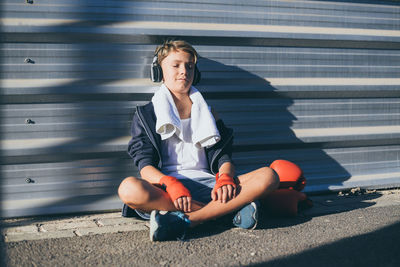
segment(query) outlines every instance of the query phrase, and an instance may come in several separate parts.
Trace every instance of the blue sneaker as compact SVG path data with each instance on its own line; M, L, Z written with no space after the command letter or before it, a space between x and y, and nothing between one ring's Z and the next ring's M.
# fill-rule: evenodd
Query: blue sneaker
M238 227L245 229L255 229L257 225L258 221L258 215L259 201L255 201L246 205L240 210L237 213L233 219L233 224Z
M183 240L185 237L186 230L190 225L190 221L185 214L179 211L170 212L164 211L152 210L150 217L150 240L152 241L179 240Z

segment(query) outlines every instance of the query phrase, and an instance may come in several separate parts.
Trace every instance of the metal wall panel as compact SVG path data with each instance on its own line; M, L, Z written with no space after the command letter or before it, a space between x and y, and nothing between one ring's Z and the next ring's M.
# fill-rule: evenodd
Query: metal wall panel
M149 81L149 66L155 46L168 37L182 38L192 43L201 55L198 66L202 73L202 80L198 87L228 125L235 129L235 160L239 174L267 164L278 158L292 160L302 167L308 180L306 191L311 193L360 187L384 188L400 185L400 9L398 1L208 1L127 1L51 0L16 1L6 0L1 2L1 93L0 106L2 216L7 217L59 213L118 209L121 205L116 193L119 182L126 176L138 174L125 151L129 137L130 122L135 106L147 103L158 86Z

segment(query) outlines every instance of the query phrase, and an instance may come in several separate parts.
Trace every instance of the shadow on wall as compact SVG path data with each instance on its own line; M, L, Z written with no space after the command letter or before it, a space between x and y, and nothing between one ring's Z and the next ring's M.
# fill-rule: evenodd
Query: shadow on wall
M2 206L3 200L3 183L4 185L3 177L3 152L1 148L0 149L0 218L4 217L3 216ZM0 266L6 266L5 261L6 263L6 253L5 244L4 240L3 235L0 235ZM3 107L0 103L0 125L3 125L3 120L2 122L3 114ZM3 59L4 57L4 52L3 47L4 47L2 43L0 43L0 58ZM0 61L0 80L3 79L3 63L4 62ZM3 140L2 126L0 129L0 140ZM0 16L1 18L3 13L2 11L2 7L0 4ZM0 232L2 232L3 225L0 222ZM0 26L0 34L2 34L2 31ZM0 90L0 98L2 92Z
M128 78L138 78L141 73L129 59L143 60L144 56L132 55L130 49L118 49L119 45L109 41L106 35L97 37L96 43L80 43L74 34L65 34L61 43L49 44L34 43L21 53L27 53L34 63L27 65L28 71L14 75L23 75L18 79L70 79L71 81L60 85L39 88L32 86L25 95L13 98L15 102L7 102L12 108L32 110L35 115L31 117L32 124L23 126L25 128L19 134L24 137L14 137L10 131L7 135L7 140L28 139L32 144L41 139L56 140L53 145L45 142L46 146L25 150L23 156L16 156L5 159L11 172L20 170L17 179L14 174L9 174L7 187L2 182L2 189L7 190L7 201L13 205L12 210L8 211L12 216L66 213L93 210L103 210L116 207L109 204L109 198L117 198L117 188L121 180L133 171L128 166L128 157L125 151L125 147L121 148L117 140L129 135L130 121L135 105L143 100L128 93L110 92L108 84ZM67 30L74 31L71 27L86 26L65 24L55 27L42 28L44 32L59 33ZM49 46L48 54L38 53L44 46ZM53 66L51 71L40 71L49 66ZM132 69L126 72L126 66L129 62ZM30 183L25 183L25 177L30 177ZM26 205L20 204L23 199L27 201ZM89 25L94 28L101 25Z
M7 157L3 163L7 166L7 181L2 183L2 190L6 191L3 198L8 202L3 215L8 217L44 214L55 214L116 208L117 188L123 178L136 173L126 153L126 145L121 145L122 140L130 134L130 122L136 105L141 104L150 98L142 93L136 94L129 84L112 85L112 83L127 79L143 78L143 72L147 75L149 67L143 63L152 56L145 54L140 44L138 51L133 47L137 40L143 41L147 37L130 35L119 44L118 36L102 31L101 27L120 21L132 21L132 15L121 10L135 8L135 3L120 3L112 7L100 6L92 1L80 1L78 6L74 3L67 3L63 6L38 6L36 2L30 0L24 7L25 12L29 12L31 6L37 17L49 12L72 18L72 23L65 23L54 26L32 26L35 31L26 33L23 28L16 38L13 34L4 38L13 49L19 50L20 54L14 57L16 65L21 66L20 58L25 57L32 60L21 67L22 71L14 71L12 66L10 71L4 75L4 79L18 79L49 80L52 85L40 87L27 87L27 83L23 86L21 94L8 96L6 101L2 99L13 110L23 110L27 113L34 111L28 126L20 120L15 122L17 130L8 128L6 140L29 140L29 145L36 144L20 153L17 149L11 148L10 153L17 156ZM109 12L114 8L123 15L115 17L115 13ZM5 16L19 17L22 13L16 12ZM18 44L14 44L13 38L17 39ZM54 86L61 79L62 84ZM88 11L82 13L82 8ZM29 48L25 43L30 43Z
M55 102L32 104L43 107L58 105L49 113L56 113L64 109L67 113L53 119L60 119L65 126L64 131L58 131L56 123L49 134L56 138L65 138L66 142L40 149L39 154L34 155L31 162L27 161L22 164L34 164L38 174L31 176L32 183L22 185L30 195L37 199L45 198L54 199L27 211L29 215L42 214L54 214L111 209L116 207L109 202L117 197L117 188L122 179L132 171L127 162L128 158L125 151L120 147L118 139L123 138L129 134L131 112L134 108L134 99L128 102L118 98L118 94L112 93L103 98L99 98L103 91L102 85L110 83L112 80L100 76L108 70L98 72L96 78L91 75L92 70L90 64L93 57L85 54L87 50L83 49L80 57L88 64L86 68L80 70L79 85L82 90L89 93L69 93L69 89L79 89L76 82L58 87L53 87L48 94L54 96ZM115 72L113 80L125 79ZM68 95L77 100L68 101ZM36 127L42 127L39 118ZM63 94L67 94L67 100L61 98ZM109 44L103 44L106 48ZM121 54L117 50L115 54Z
M352 176L334 159L324 151L325 142L305 142L298 138L293 130L293 125L297 118L289 109L296 111L296 106L302 99L295 99L290 96L290 92L285 92L274 87L266 80L255 74L235 66L229 66L207 58L200 58L199 67L204 78L197 87L201 90L208 101L218 112L227 125L235 129L234 156L239 172L243 173L270 163L276 159L283 158L295 162L303 169L310 185L320 182L327 184L330 180L336 184L341 184ZM301 126L307 122L297 121L297 127ZM324 181L325 176L328 180Z
M293 129L310 122L299 121L293 113L300 112L296 105L303 104L304 110L304 101L312 104L314 100L305 98L297 99L291 96L290 92L281 90L272 86L270 82L257 74L235 66L227 65L209 58L200 58L199 67L202 73L202 80L197 87L203 94L209 103L219 114L226 124L234 129L234 151L233 156L237 173L242 174L270 164L277 159L285 159L297 163L303 170L307 181L306 192L308 187L313 189L309 192L327 192L329 185L341 185L351 178L351 174L339 163L326 152L327 142L305 142L297 137ZM372 203L360 203L362 207L373 205ZM379 194L375 194L370 198L378 198ZM354 205L352 209L358 209ZM313 106L308 107L311 111Z

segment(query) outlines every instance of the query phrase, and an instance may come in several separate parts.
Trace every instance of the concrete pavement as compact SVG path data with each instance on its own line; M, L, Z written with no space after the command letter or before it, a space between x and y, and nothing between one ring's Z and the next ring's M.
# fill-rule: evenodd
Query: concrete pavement
M35 217L15 219L2 220L2 232L5 242L17 242L25 240L36 240L54 238L77 237L88 235L125 232L130 231L139 231L148 229L148 223L139 219L121 217L120 211L115 212L72 216ZM301 212L300 216L313 216L341 212L359 208L387 206L392 205L400 205L400 190L390 190L361 192L358 188L351 191L344 193L315 196L310 197L314 203L314 207L305 211Z
M81 215L70 217L53 217L47 218L39 217L33 218L11 219L3 221L3 234L5 242L17 242L27 240L36 240L56 238L77 237L88 235L92 235L110 233L115 233L129 231L134 231L147 230L147 223L138 219L132 218L125 218L121 217L121 212L116 212L85 215Z
M22 218L2 220L6 263L10 266L52 266L56 265L71 266L99 265L104 266L116 265L151 266L157 265L178 266L208 266L212 265L223 266L258 265L272 264L281 265L283 257L287 263L300 262L303 258L295 258L300 253L306 258L322 257L326 254L325 247L338 242L344 246L356 247L360 243L373 251L364 251L363 258L380 252L372 258L380 261L374 262L375 266L396 266L400 261L399 253L391 253L393 249L399 252L400 190L390 190L362 192L354 188L352 192L311 197L314 202L314 207L304 211L296 218L265 219L259 230L249 231L224 226L205 225L190 234L188 242L173 241L169 242L151 243L148 239L147 223L136 219L120 217L120 212L70 216ZM363 242L374 239L385 237L385 251L373 247L376 242ZM191 258L182 254L181 249L187 252L195 251ZM392 257L392 261L382 261L381 257L387 254ZM332 247L341 252L345 253L352 248L342 251L342 245ZM341 259L341 263L353 265L351 260L345 262ZM135 257L127 257L126 253L133 253ZM355 242L349 240L359 237L360 241ZM309 250L317 252L307 254ZM203 255L197 259L194 255ZM84 247L84 251L76 250ZM77 258L71 260L72 255ZM94 254L98 258L91 258ZM216 251L219 256L215 258ZM230 258L235 259L231 263ZM248 251L242 249L247 247ZM172 259L165 256L170 255Z

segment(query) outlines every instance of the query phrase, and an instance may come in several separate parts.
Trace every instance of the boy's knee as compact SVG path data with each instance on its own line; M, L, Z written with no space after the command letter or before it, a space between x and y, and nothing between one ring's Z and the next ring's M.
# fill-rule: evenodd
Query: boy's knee
M118 188L118 194L121 200L125 203L125 201L127 198L128 197L131 185L131 181L135 179L134 177L126 177L121 183Z
M126 177L121 183L118 189L118 194L120 198L125 204L138 205L139 205L147 201L148 201L149 195L143 184L143 180L133 177Z
M279 178L276 172L272 169L268 167L264 167L259 170L262 172L262 175L264 183L264 187L273 189L273 190L278 188L279 186Z

